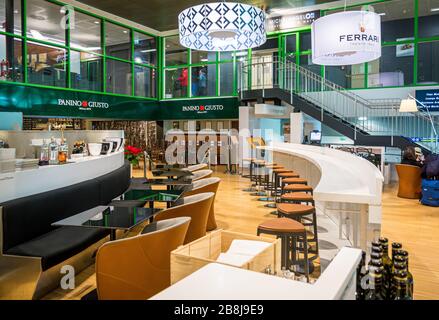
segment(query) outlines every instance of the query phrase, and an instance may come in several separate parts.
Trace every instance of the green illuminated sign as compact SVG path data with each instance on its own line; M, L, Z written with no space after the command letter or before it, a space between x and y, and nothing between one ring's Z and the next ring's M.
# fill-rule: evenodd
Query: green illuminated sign
M162 101L147 100L138 98L79 92L71 90L51 89L41 88L16 84L0 84L0 111L9 111L22 112L26 116L61 117L113 119L140 120L209 119L237 119L239 103L237 98L216 98L193 100L186 99L182 100Z

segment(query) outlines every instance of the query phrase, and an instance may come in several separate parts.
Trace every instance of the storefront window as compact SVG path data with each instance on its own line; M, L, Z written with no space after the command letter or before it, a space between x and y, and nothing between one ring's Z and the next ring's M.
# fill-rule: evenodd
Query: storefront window
M8 32L10 33L21 34L22 30L21 23L21 0L0 0L0 31Z
M439 0L419 0L418 4L419 10L418 28L419 32L419 37L423 38L439 36Z
M172 36L174 37L169 37L165 39L165 62L166 66L183 65L188 64L188 49L180 45L178 36Z
M101 20L97 18L75 11L74 16L74 24L71 24L70 29L70 47L78 49L82 51L88 51L100 53L101 51Z
M134 32L134 61L137 63L156 65L157 54L156 41L155 38L138 32Z
M233 52L220 52L219 56L219 60L222 61L232 61L233 59Z
M285 45L286 55L288 56L296 53L297 46L296 45L296 34L291 34L293 35L287 35L285 38Z
M414 0L396 0L392 1L388 1L381 3L377 3L372 5L374 11L381 16L382 41L388 42L389 41L400 41L413 39L414 35Z
M320 71L321 69L320 65L313 64L312 61L311 54L307 54L305 55L300 55L299 60L299 62L300 66L311 71L312 72L318 75L320 75Z
M211 64L213 65L209 65L197 67L192 67L191 70L192 70L191 87L192 96L195 97L216 96L216 64Z
M7 71L0 74L0 80L7 81L13 81L22 82L22 43L20 39L2 35L0 35L0 61L7 66Z
M220 64L220 95L223 96L228 96L233 95L233 85L234 81L233 72L233 63L224 63Z
M176 98L187 97L188 93L188 68L181 68L179 69L169 69L165 71L165 98L171 99L172 98Z
M311 33L309 32L301 32L299 36L300 46L300 52L311 50Z
M413 84L413 76L414 44L403 44L395 46L387 46L382 48L382 55L380 59L368 63L368 87L377 87L400 86L409 85Z
M66 10L62 7L53 3L42 0L27 0L27 36L35 39L53 43L60 45L65 45L65 36Z
M418 48L418 84L439 84L439 41L432 42L419 43Z
M107 57L106 64L106 72L107 70L106 78L106 92L113 93L131 95L132 82L131 73L131 63L122 62L117 60L108 59Z
M139 66L135 66L135 95L143 97L156 97L156 77L155 69L147 67Z
M126 60L131 60L131 49L130 30L126 28L112 23L106 22L105 29L106 34L105 37L105 44L106 54L110 56Z
M43 45L31 42L27 42L28 78L29 83L44 85L48 86L65 87L66 83L66 73L67 69L66 63L67 57L66 50L60 48Z
M216 62L216 52L209 52L203 51L191 50L191 64L196 64L210 62Z
M71 54L70 70L71 82L72 88L84 90L98 91L102 91L102 59L100 56L94 55L90 53L74 51L72 49Z
M364 88L365 68L365 64L358 64L360 65L344 66L325 66L325 76L327 80L331 81L344 88L349 88L347 89L356 88Z

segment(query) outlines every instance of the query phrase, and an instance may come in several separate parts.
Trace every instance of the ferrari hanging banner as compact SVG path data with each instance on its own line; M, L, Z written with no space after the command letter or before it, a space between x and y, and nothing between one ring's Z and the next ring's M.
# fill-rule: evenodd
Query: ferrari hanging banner
M378 59L381 55L381 18L377 13L366 11L346 11L325 16L316 20L312 25L312 60L313 64L332 66L360 64Z

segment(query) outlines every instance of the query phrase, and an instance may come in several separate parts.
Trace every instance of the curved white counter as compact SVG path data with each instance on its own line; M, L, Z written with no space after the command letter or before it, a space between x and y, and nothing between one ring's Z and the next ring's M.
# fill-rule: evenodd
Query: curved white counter
M56 165L42 166L36 169L33 169L8 173L0 174L0 203L15 199L61 188L95 178L113 171L123 166L124 162L124 151L119 151L108 155L98 156L90 156L79 159L69 160L70 163L62 165Z
M326 213L331 211L336 214L344 213L353 215L352 232L355 245L366 249L366 241L372 239L375 233L380 231L381 216L382 191L384 180L382 173L370 162L362 158L343 151L323 147L285 143L274 143L273 145L259 148L267 151L266 159L299 173L301 177L307 179L309 184L314 188L314 197L318 206ZM350 234L350 227L346 232Z

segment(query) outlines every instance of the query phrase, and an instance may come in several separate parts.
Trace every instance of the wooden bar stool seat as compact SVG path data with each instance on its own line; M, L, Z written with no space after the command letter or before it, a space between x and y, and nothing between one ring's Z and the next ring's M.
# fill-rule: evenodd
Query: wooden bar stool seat
M296 173L292 171L289 172L281 173L278 174L279 178L283 178L281 179L288 178L298 178L300 177L299 174Z
M284 194L281 197L281 202L299 202L314 203L314 201L313 196L307 193L303 192L292 192Z
M315 211L315 208L316 207L302 204L282 203L278 203L280 204L277 204L277 208L278 212L284 215L293 216L299 216L311 214Z
M296 233L305 231L305 226L301 223L297 221L291 219L285 218L276 218L265 221L258 226L258 233L265 233L270 234L279 235L283 233Z
M282 185L295 184L303 184L307 185L307 180L302 178L298 178L290 177L291 178L286 178L282 180Z
M283 189L282 187L282 193L297 192L310 192L312 195L313 191L313 188L310 186L302 184L287 184L289 185L285 185Z
M284 168L280 168L278 169L273 169L273 173L278 174L283 173L287 173L291 171L289 170Z

